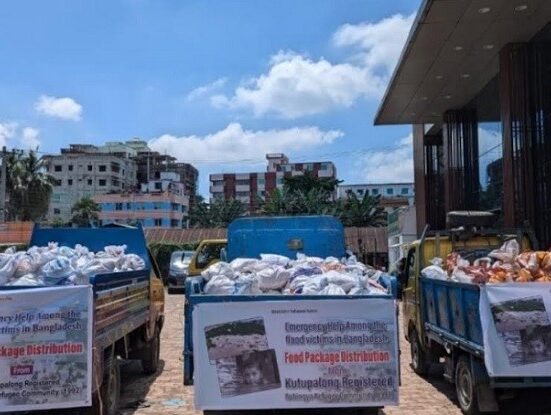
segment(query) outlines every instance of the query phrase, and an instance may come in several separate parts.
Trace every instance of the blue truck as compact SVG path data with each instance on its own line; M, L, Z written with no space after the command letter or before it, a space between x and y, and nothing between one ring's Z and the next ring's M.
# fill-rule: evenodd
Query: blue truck
M485 230L478 232L468 232L463 229L448 231L436 231L429 235L426 229L420 240L409 243L404 270L400 277L402 301L403 329L410 344L412 370L423 377L427 375L431 365L444 360L445 364L444 378L455 385L458 402L464 414L472 415L481 413L499 411L497 393L506 389L512 389L542 387L551 387L551 377L522 376L514 377L490 377L485 362L485 347L498 347L497 343L485 345L480 308L481 290L479 285L446 280L432 279L423 275L422 270L431 264L430 260L435 257L445 258L452 252L457 252L466 257L473 254L475 258L485 256L492 250L500 247L505 240L516 238L520 243L523 250L535 246L530 233L513 230Z
M93 275L90 279L93 295L93 333L92 350L86 351L92 355L92 407L78 409L79 413L111 415L119 414L118 410L121 382L119 359L140 359L145 374L152 374L157 371L159 362L160 334L164 320L164 290L158 269L148 250L142 228L119 227L99 228L42 228L36 225L33 230L29 246L46 246L51 242L70 247L80 244L94 252L102 250L107 245L127 245L126 252L140 256L146 264L144 270L108 273ZM43 287L16 287L2 286L0 290L0 296L9 294L11 290L29 290L39 300ZM50 411L56 409L50 405Z
M346 254L343 224L333 217L325 216L299 217L240 218L231 223L228 229L227 261L229 262L237 258L259 258L262 253L278 254L293 258L299 253L323 258L332 256L342 259ZM203 292L205 283L201 277L189 277L186 282L184 318L184 360L183 377L184 385L193 385L203 374L197 373L195 361L198 358L194 352L193 323L194 312L198 307L207 304L247 303L253 309L256 302L264 302L280 303L285 302L298 304L314 299L322 308L324 301L335 300L342 301L342 307L346 307L347 302L362 299L382 299L393 304L392 318L397 318L397 308L395 300L397 293L397 283L394 277L386 276L382 279L389 291L388 294L361 296L280 295L208 295ZM339 408L338 413L377 413L377 408ZM396 327L396 338L392 340L398 344L398 336ZM219 413L211 410L204 413ZM312 409L315 413L319 413L319 409ZM237 410L230 413L243 413ZM309 406L305 405L303 410Z

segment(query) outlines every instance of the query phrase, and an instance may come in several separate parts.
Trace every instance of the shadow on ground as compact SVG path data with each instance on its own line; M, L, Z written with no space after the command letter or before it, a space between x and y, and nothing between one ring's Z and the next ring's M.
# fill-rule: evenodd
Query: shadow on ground
M158 371L154 374L149 376L144 375L139 361L127 361L121 369L121 401L119 407L120 413L126 415L134 414L137 409L149 407L146 397L151 387L162 373L165 367L165 361L160 359Z

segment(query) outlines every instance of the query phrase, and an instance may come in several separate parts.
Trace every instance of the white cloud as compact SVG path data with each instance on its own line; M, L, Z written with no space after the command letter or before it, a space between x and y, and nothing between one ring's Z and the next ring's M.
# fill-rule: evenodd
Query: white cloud
M413 15L407 16L398 14L374 23L369 22L356 25L344 24L333 34L332 43L338 48L350 48L352 55L350 61L343 63L333 63L324 58L315 60L291 51L281 51L271 57L269 71L252 79L237 88L232 96L218 95L211 97L211 104L216 107L251 110L257 116L273 113L285 118L293 118L322 113L334 108L348 108L361 98L380 98L393 68L397 61L413 20Z
M23 129L22 134L20 141L23 149L28 150L35 150L41 145L39 138L38 140L39 134L39 130L31 127L27 127Z
M355 25L349 24L345 24L338 29L333 36L332 40L334 45L338 47L350 47L355 49L356 53L353 57L355 61L362 65L374 74L381 74L384 78L390 74L397 62L414 19L414 14L407 16L397 14L375 23L366 22Z
M12 139L15 136L18 124L14 122L3 122L5 123L0 123L0 151L3 146L8 146L8 141Z
M35 109L40 113L49 116L68 120L79 121L82 115L82 106L73 99L68 97L57 98L52 96L41 95L35 104Z
M192 101L213 93L223 87L227 83L227 78L223 77L216 80L206 85L201 86L194 89L186 96L187 101Z
M409 182L413 182L413 157L412 136L411 134L397 141L395 146L387 150L373 151L369 151L358 158L357 165L362 180L369 183Z
M170 153L180 160L191 162L195 164L216 163L221 164L241 161L245 164L264 164L265 153L276 152L287 152L308 149L331 143L343 136L343 132L336 130L323 131L316 127L309 126L284 129L258 130L246 130L238 123L231 123L225 128L214 133L203 136L192 135L186 136L177 136L166 134L150 140L149 144L151 148L162 153Z

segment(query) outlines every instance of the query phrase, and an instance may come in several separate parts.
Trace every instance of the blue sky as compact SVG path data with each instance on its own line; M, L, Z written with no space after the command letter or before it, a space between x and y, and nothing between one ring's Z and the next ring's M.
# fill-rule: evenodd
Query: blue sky
M153 147L199 167L201 193L208 194L208 173L238 171L263 171L265 151L283 151L296 161L334 160L339 178L348 183L404 180L412 178L410 126L372 127L373 117L419 4L419 0L324 0L278 1L250 0L188 1L118 0L96 2L72 1L4 1L0 12L0 144L12 147L39 147L42 152L54 153L70 143L100 143L140 137L150 142Z

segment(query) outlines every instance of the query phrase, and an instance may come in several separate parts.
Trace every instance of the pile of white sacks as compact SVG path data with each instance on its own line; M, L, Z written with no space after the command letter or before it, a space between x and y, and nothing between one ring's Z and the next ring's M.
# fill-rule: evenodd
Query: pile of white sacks
M204 289L204 294L229 295L256 295L260 294L309 295L367 295L386 294L388 290L380 284L379 280L383 273L365 265L357 261L355 257L340 260L334 257L323 258L309 257L299 253L296 260L292 260L284 256L273 254L262 254L261 259L243 258L236 259L229 263L225 262L217 262L201 273L206 282Z
M0 253L0 286L44 286L67 285L84 285L89 283L90 277L97 274L126 271L141 270L145 268L145 264L142 258L134 254L124 254L128 246L107 246L101 251L93 253L87 248L78 244L73 248L65 246L60 246L56 243L49 243L48 246L42 247L33 246L26 251L18 251L14 248L7 249L4 253Z

